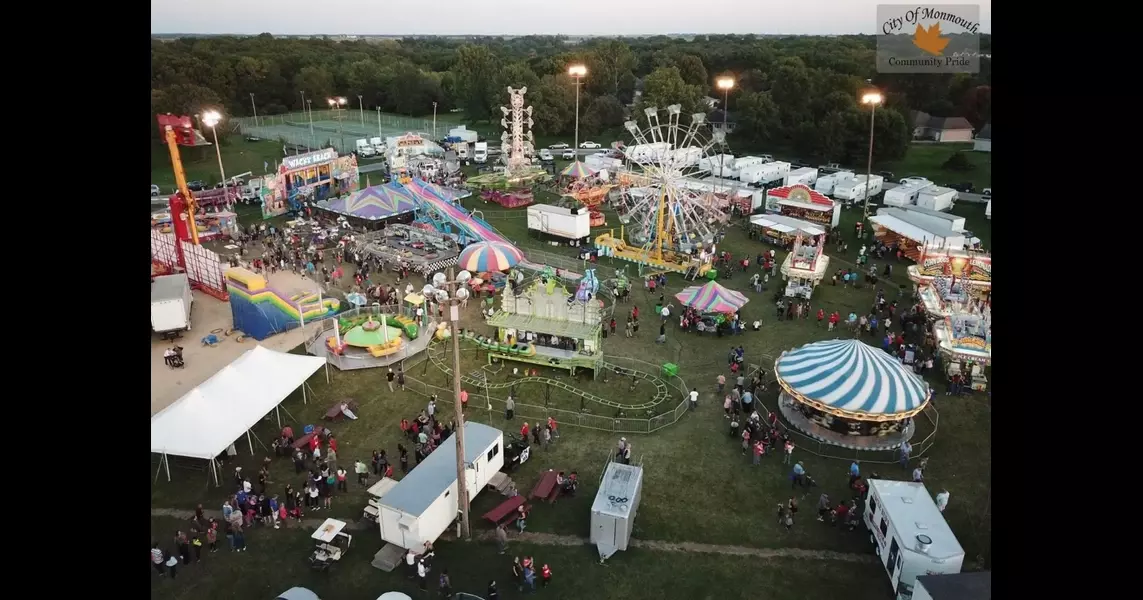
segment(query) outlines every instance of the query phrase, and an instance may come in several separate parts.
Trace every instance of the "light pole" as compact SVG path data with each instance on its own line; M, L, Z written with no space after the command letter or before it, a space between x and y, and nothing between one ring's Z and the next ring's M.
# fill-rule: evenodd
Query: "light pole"
M454 407L456 425L454 433L456 440L456 454L458 493L458 508L460 513L461 537L465 540L470 540L469 511L469 502L466 472L466 459L464 451L464 422L463 405L461 401L461 380L458 324L461 299L457 298L458 283L455 277L454 271L450 268L448 286L449 290L447 299L452 346L452 375Z
M255 121L255 126L259 125L258 117L256 107L255 101L255 97L254 93L250 93L251 102L252 104L253 114Z
M314 129L312 115L312 99L306 101L306 106L309 108L304 108L308 116L309 125L311 137L310 151L311 150L315 149L316 142Z
M364 123L363 100L363 95L358 94L359 104L359 110L360 114L361 124L364 128Z
M226 180L217 134L216 125L220 122L222 118L220 113L214 110L209 110L202 113L202 122L211 128L216 151L224 194L227 200L227 205L230 206L230 195Z
M382 128L381 110L380 106L376 107L378 127L378 137L383 137Z
M724 135L728 134L727 128L728 120L728 101L729 91L735 87L735 80L731 77L726 76L717 78L716 83L717 88L723 91L724 95L724 101L722 107L723 116L722 129ZM720 168L719 179L724 178L724 167L725 153L723 150L720 154Z
M347 103L347 98L338 96L340 97L328 98L327 101L329 106L335 110L335 114L338 122L340 141L339 151L343 151L345 145L342 114L341 110Z
M864 223L868 216L870 177L871 179L872 158L874 143L874 128L876 107L884 101L883 95L877 91L871 91L864 94L861 99L861 102L871 106L871 115L869 137L869 142L867 164L867 177L865 187L863 214L863 236L864 234Z
M575 103L575 112L573 150L577 163L579 154L578 136L579 116L579 108L580 86L582 78L587 74L586 66L579 64L568 67L568 74L574 79L576 92Z
M436 132L437 110L438 102L432 102L433 110L433 140L435 141L437 138Z
M308 114L307 106L307 102L305 96L304 90L300 92L302 102L303 114L306 115Z

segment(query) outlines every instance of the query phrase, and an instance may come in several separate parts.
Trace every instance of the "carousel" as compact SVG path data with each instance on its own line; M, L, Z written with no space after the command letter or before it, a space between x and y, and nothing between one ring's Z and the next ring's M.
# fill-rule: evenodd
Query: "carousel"
M847 339L816 342L783 353L775 363L775 375L781 390L779 403L782 414L792 426L813 438L832 445L859 450L891 450L899 447L916 433L913 417L922 411L930 400L931 391L928 385L891 355L857 340Z

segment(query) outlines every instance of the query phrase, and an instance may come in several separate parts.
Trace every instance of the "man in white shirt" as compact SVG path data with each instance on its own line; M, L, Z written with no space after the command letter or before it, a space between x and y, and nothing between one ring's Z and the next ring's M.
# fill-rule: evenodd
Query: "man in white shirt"
M407 579L413 579L416 574L416 553L411 549L406 552L405 560L407 575Z
M690 406L691 410L697 409L697 401L699 395L696 388L692 388L692 390L689 394Z
M661 309L660 314L664 322L668 319L670 315L670 311L669 306L665 306Z

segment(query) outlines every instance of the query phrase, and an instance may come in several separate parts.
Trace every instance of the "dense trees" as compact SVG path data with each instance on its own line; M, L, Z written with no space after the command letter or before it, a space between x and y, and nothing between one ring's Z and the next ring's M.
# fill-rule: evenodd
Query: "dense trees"
M682 104L684 115L707 110L702 97L723 98L712 86L716 76L733 74L738 84L729 97L729 109L738 126L729 141L734 151L778 149L792 151L806 159L845 160L864 156L868 142L869 110L856 101L869 81L886 93L887 103L875 112L876 154L888 161L903 154L909 137L908 111L915 108L939 116L963 116L979 128L991 120L990 59L984 59L980 75L882 75L875 72L874 38L857 36L825 38L810 37L698 36L691 42L664 36L636 39L599 39L572 46L560 37L484 38L462 41L438 38L343 42L321 39L276 39L267 34L248 38L219 37L152 42L152 111L191 114L210 104L234 115L250 115L252 93L260 115L301 110L302 92L318 106L329 96L363 97L365 108L418 116L430 114L435 101L441 110L462 107L471 120L498 123L506 86L528 86L538 135L570 135L574 126L575 84L565 71L570 64L583 64L589 69L580 91L580 126L583 136L613 132L627 119L642 120L642 107ZM983 36L982 52L990 51L990 36Z

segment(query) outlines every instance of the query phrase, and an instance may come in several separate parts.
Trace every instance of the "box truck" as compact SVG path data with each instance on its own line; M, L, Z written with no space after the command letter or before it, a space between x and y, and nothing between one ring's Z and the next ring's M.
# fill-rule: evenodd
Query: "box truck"
M474 143L478 141L479 136L477 132L472 130L468 130L464 124L455 128L449 130L448 137L453 138L457 138L463 142Z
M355 141L355 151L359 157L370 157L374 156L375 152L374 148L369 143L368 139L359 139Z
M590 219L589 208L582 206L567 208L543 204L535 204L527 207L527 226L530 234L542 239L559 241L580 242L585 242L589 239L590 231Z
M173 274L154 278L151 288L151 317L152 329L157 333L165 333L191 329L191 312L193 299L190 288L187 274Z
M877 175L869 176L862 174L846 180L836 182L834 188L834 198L848 203L863 202L866 198L867 192L870 199L882 191L884 180L883 176ZM867 187L866 182L867 176L869 178Z
M917 196L916 205L922 208L938 211L946 211L951 209L956 201L959 197L959 193L953 189L945 187L933 185L922 189Z
M933 185L928 182L911 182L886 190L883 201L883 205L897 207L902 207L914 205L920 192L924 189Z
M879 562L887 572L898 600L911 599L917 576L960 573L964 557L964 551L923 483L871 479L863 516L863 520L870 534L869 538Z
M371 137L369 141L370 144L373 148L375 155L380 156L384 155L385 151L385 145L384 141L382 137Z
M488 146L487 142L476 142L474 145L473 161L478 164L483 164L487 162L488 156Z
M790 186L800 184L813 188L818 180L818 169L811 167L803 167L788 172L785 176L783 186Z

